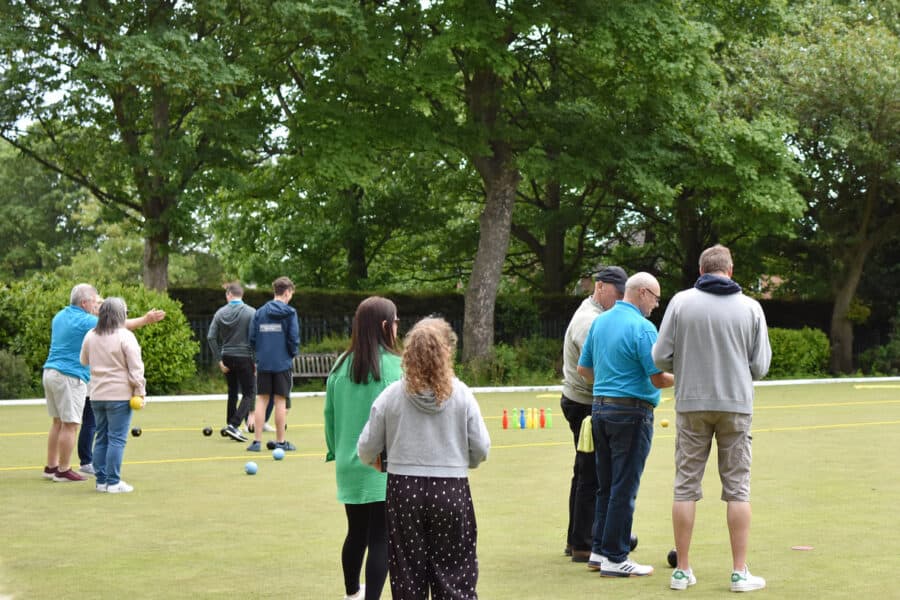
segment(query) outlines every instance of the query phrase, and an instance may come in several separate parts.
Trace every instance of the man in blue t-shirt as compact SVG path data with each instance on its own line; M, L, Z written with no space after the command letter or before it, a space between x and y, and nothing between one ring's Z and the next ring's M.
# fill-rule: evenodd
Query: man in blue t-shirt
M650 450L653 431L653 411L660 401L660 388L673 386L674 378L670 373L663 372L654 365L651 352L657 337L656 327L646 318L659 303L661 289L658 282L650 273L641 272L630 277L626 282L624 299L616 302L613 308L602 313L594 320L583 346L577 369L585 380L593 383L592 423L598 484L591 556L588 562L589 569L600 571L603 576L623 577L649 575L654 571L652 566L638 564L628 558L635 501L645 463Z
M93 416L87 398L90 369L80 363L80 351L85 335L97 325L97 312L102 301L95 287L85 283L74 286L70 294L70 305L59 311L52 320L50 350L45 364L42 379L49 414L53 421L48 434L47 463L43 471L43 477L58 482L83 481L87 477L71 469L70 462L79 425L84 418L86 426L82 432L89 455L94 433ZM127 320L125 325L130 331L165 318L165 311L153 309L141 317ZM82 472L93 474L90 457L82 457Z

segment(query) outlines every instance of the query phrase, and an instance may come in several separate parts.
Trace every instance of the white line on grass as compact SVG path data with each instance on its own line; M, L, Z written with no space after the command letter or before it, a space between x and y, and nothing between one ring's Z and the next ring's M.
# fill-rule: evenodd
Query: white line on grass
M855 383L875 383L900 382L900 377L875 377L873 378L843 378L778 380L753 382L755 387ZM562 392L562 385L554 386L518 386L496 387L479 387L471 388L474 393L557 392ZM146 401L150 403L217 401L227 400L227 394L209 394L205 395L148 396ZM44 398L0 400L0 408L5 406L42 405L46 402ZM291 398L317 397L324 396L325 391L319 392L297 392L291 394Z

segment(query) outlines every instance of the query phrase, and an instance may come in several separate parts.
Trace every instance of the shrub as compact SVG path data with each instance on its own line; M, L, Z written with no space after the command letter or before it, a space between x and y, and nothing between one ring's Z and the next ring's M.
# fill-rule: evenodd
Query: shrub
M891 332L888 343L865 351L859 358L860 367L866 374L891 376L900 375L900 305L898 305L898 311L891 321Z
M513 343L536 334L539 330L541 320L539 310L532 296L524 294L510 294L498 297L496 307L496 319L497 337L499 341Z
M0 348L0 399L11 399L33 397L34 391L31 382L31 373L24 359Z
M464 364L459 364L454 368L459 378L470 386L502 385L510 383L514 379L517 372L516 355L514 348L508 344L500 343L494 346L492 355L488 358L476 359Z
M827 374L830 346L828 338L822 330L807 328L799 329L790 329L770 328L769 335L773 355L768 375L769 378L814 377Z
M170 393L178 389L179 384L193 376L196 370L194 359L199 350L199 343L193 337L192 331L179 302L169 298L166 294L146 289L140 286L126 286L111 284L103 288L102 293L108 296L122 296L127 303L129 317L138 317L155 308L164 310L166 314L165 320L136 330L135 334L141 346L147 384L148 394Z
M331 333L316 341L305 342L301 341L300 351L305 354L318 353L330 353L335 352L340 353L346 351L350 345L350 336L335 334Z
M562 379L562 338L546 338L534 336L520 341L515 345L518 367L529 372L549 374L551 378Z
M193 359L199 348L179 303L162 293L147 290L139 286L124 286L113 283L104 285L100 282L95 284L104 296L123 296L128 306L130 317L140 316L153 307L165 310L167 316L163 321L140 329L135 332L142 349L148 393L155 394L172 392L183 381L194 374L195 368ZM30 278L10 284L3 289L0 298L0 322L3 326L9 348L23 359L28 368L33 388L40 389L41 371L49 350L52 317L68 303L73 282L51 275L38 274Z
M502 343L496 344L492 357L456 366L456 371L460 379L471 386L528 385L545 385L558 384L561 378L562 356L562 340L534 337L521 340L513 345Z

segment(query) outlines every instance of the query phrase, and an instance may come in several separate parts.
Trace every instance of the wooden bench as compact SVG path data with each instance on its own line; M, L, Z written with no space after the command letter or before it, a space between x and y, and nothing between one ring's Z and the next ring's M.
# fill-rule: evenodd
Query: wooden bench
M341 355L338 353L309 353L305 354L301 353L294 357L292 363L292 375L294 379L327 379L332 367L337 359Z

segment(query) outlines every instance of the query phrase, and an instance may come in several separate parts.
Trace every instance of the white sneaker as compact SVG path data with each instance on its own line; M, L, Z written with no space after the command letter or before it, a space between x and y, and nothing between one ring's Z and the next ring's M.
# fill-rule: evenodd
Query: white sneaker
M102 493L106 493L108 490L108 485L104 483L105 484L96 484L96 491Z
M345 595L343 600L363 600L365 597L365 584L361 584L358 592L352 595Z
M107 485L106 490L108 494L127 493L132 492L134 488L122 480L120 480L117 484Z
M651 575L655 569L652 566L639 564L629 559L619 563L612 562L608 559L602 564L601 571L601 575L609 577L620 577L643 576Z
M263 431L266 432L275 432L276 430L273 426L268 423L265 423L263 427Z
M592 552L591 553L588 562L588 569L594 571L598 571L602 570L603 566L609 561L605 556Z
M91 463L89 463L80 466L79 471L84 474L91 475L95 475L95 471Z
M731 576L731 592L745 592L765 589L766 583L764 578L752 575L749 571L746 565L742 571L734 571Z
M676 568L671 577L670 584L670 588L674 590L685 590L687 587L695 585L697 581L693 573L691 568L684 570Z

